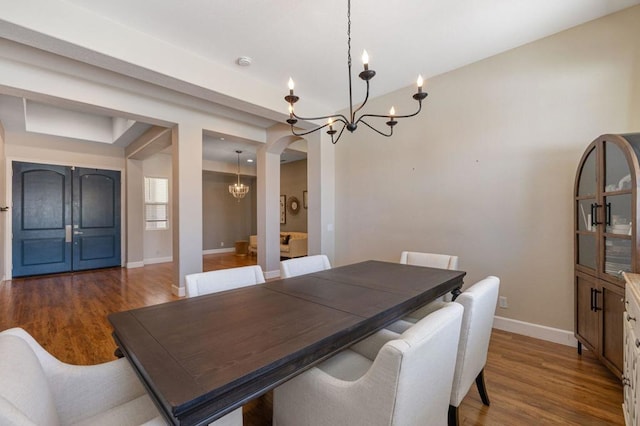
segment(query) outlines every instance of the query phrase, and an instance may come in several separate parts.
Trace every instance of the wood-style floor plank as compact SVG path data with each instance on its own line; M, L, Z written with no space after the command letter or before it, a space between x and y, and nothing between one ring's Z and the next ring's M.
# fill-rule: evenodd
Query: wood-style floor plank
M474 385L459 409L460 425L623 425L622 402L622 387L619 381L586 350L580 357L576 349L515 334L493 330L485 376L491 407L483 406L477 390ZM171 294L172 264L168 263L133 269L115 268L77 273L17 279L0 283L0 330L12 327L22 327L35 337L47 350L64 362L76 364L94 364L114 359L115 344L111 336L111 328L106 318L109 313L172 301L177 298ZM244 424L250 426L271 426L271 407L272 395L269 393L244 407ZM230 254L204 255L203 270L213 270L255 264L257 258Z

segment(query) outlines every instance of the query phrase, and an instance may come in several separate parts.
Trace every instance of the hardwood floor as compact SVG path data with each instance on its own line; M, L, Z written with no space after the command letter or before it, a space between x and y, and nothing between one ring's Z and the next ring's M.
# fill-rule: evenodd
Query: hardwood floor
M619 381L587 351L578 357L576 349L515 334L493 330L485 376L491 407L483 406L476 388L472 388L459 409L460 425L623 425L622 402L622 387ZM171 294L172 264L158 264L135 269L111 269L41 277L17 279L0 283L0 330L12 327L22 327L35 337L45 348L62 361L75 364L94 364L114 359L115 345L111 337L111 329L106 317L110 313L171 301L177 298ZM245 426L271 425L271 392L244 407ZM203 256L204 271L255 264L256 258L223 254Z

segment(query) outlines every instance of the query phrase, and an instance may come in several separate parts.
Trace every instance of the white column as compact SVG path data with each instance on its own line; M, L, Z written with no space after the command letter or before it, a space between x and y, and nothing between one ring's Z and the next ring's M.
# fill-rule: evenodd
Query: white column
M126 164L126 268L140 267L144 266L144 178L142 168L142 161L138 160L127 159Z
M257 221L258 243L258 263L262 268L267 278L273 278L278 276L279 272L280 250L279 234L280 230L279 202L280 188L280 153L274 153L268 152L268 144L261 147L257 153Z
M11 213L10 209L9 211L0 213L0 280L4 280L7 279L6 269L11 269L5 266L6 261L5 257L6 255L5 246L11 244L11 234L11 229L7 228L10 221L6 219ZM7 162L5 154L5 140L4 127L0 121L0 207L9 206L6 197L6 193L7 183L11 185L11 182L7 182L7 175L11 176L6 169L12 167Z
M202 228L202 127L193 124L181 122L172 129L172 141L173 163L172 185L173 197L171 225L173 237L173 266L174 272L173 293L180 296L184 296L184 278L187 274L202 272L203 267L202 258L203 247Z

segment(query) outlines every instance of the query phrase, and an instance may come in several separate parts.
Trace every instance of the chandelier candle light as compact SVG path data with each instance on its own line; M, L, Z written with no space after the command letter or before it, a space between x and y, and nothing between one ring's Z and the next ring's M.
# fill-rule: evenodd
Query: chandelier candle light
M238 199L238 203L249 191L249 186L244 184L240 183L240 154L243 152L237 149L236 152L238 156L237 169L237 183L229 185L229 191L233 196L233 197Z
M291 127L292 135L302 136L328 127L327 133L331 136L332 143L335 144L341 137L345 128L353 134L360 122L383 136L389 137L393 135L393 127L398 123L397 119L416 116L421 110L422 102L428 94L422 91L423 81L422 76L418 76L417 83L418 91L412 96L418 103L418 109L415 113L407 115L396 115L395 110L392 106L388 115L368 114L363 114L358 117L355 116L364 106L367 102L369 97L369 81L376 75L375 71L369 69L369 59L366 49L363 53L362 58L364 69L358 76L366 82L366 93L364 101L354 110L352 97L351 48L351 25L350 0L348 0L348 9L347 18L348 26L347 30L348 40L348 62L347 60L349 79L349 119L341 113L318 117L301 117L294 112L294 105L300 98L294 94L294 83L291 77L288 82L289 94L283 98L289 105L289 117L286 121ZM302 133L296 133L294 126L298 120L312 121L317 120L327 120L326 124ZM365 121L366 117L387 119L386 124L389 128L388 133L384 133ZM342 127L339 132L333 128L338 123L342 123ZM337 133L337 137L333 137Z

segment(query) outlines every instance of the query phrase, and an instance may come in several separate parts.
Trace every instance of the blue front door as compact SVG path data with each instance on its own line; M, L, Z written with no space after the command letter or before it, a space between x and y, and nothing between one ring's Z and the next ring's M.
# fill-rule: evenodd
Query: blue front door
M73 224L73 270L81 270L117 266L121 265L120 224L120 172L104 170L80 168L74 168L73 173L73 212L72 216Z
M121 262L120 237L120 172L114 171L14 162L13 167L13 277L64 272L114 266L119 266Z
M12 195L13 199L12 219L13 235L12 247L13 265L13 276L33 275L71 271L71 263L71 169L67 167L14 162L13 169Z

